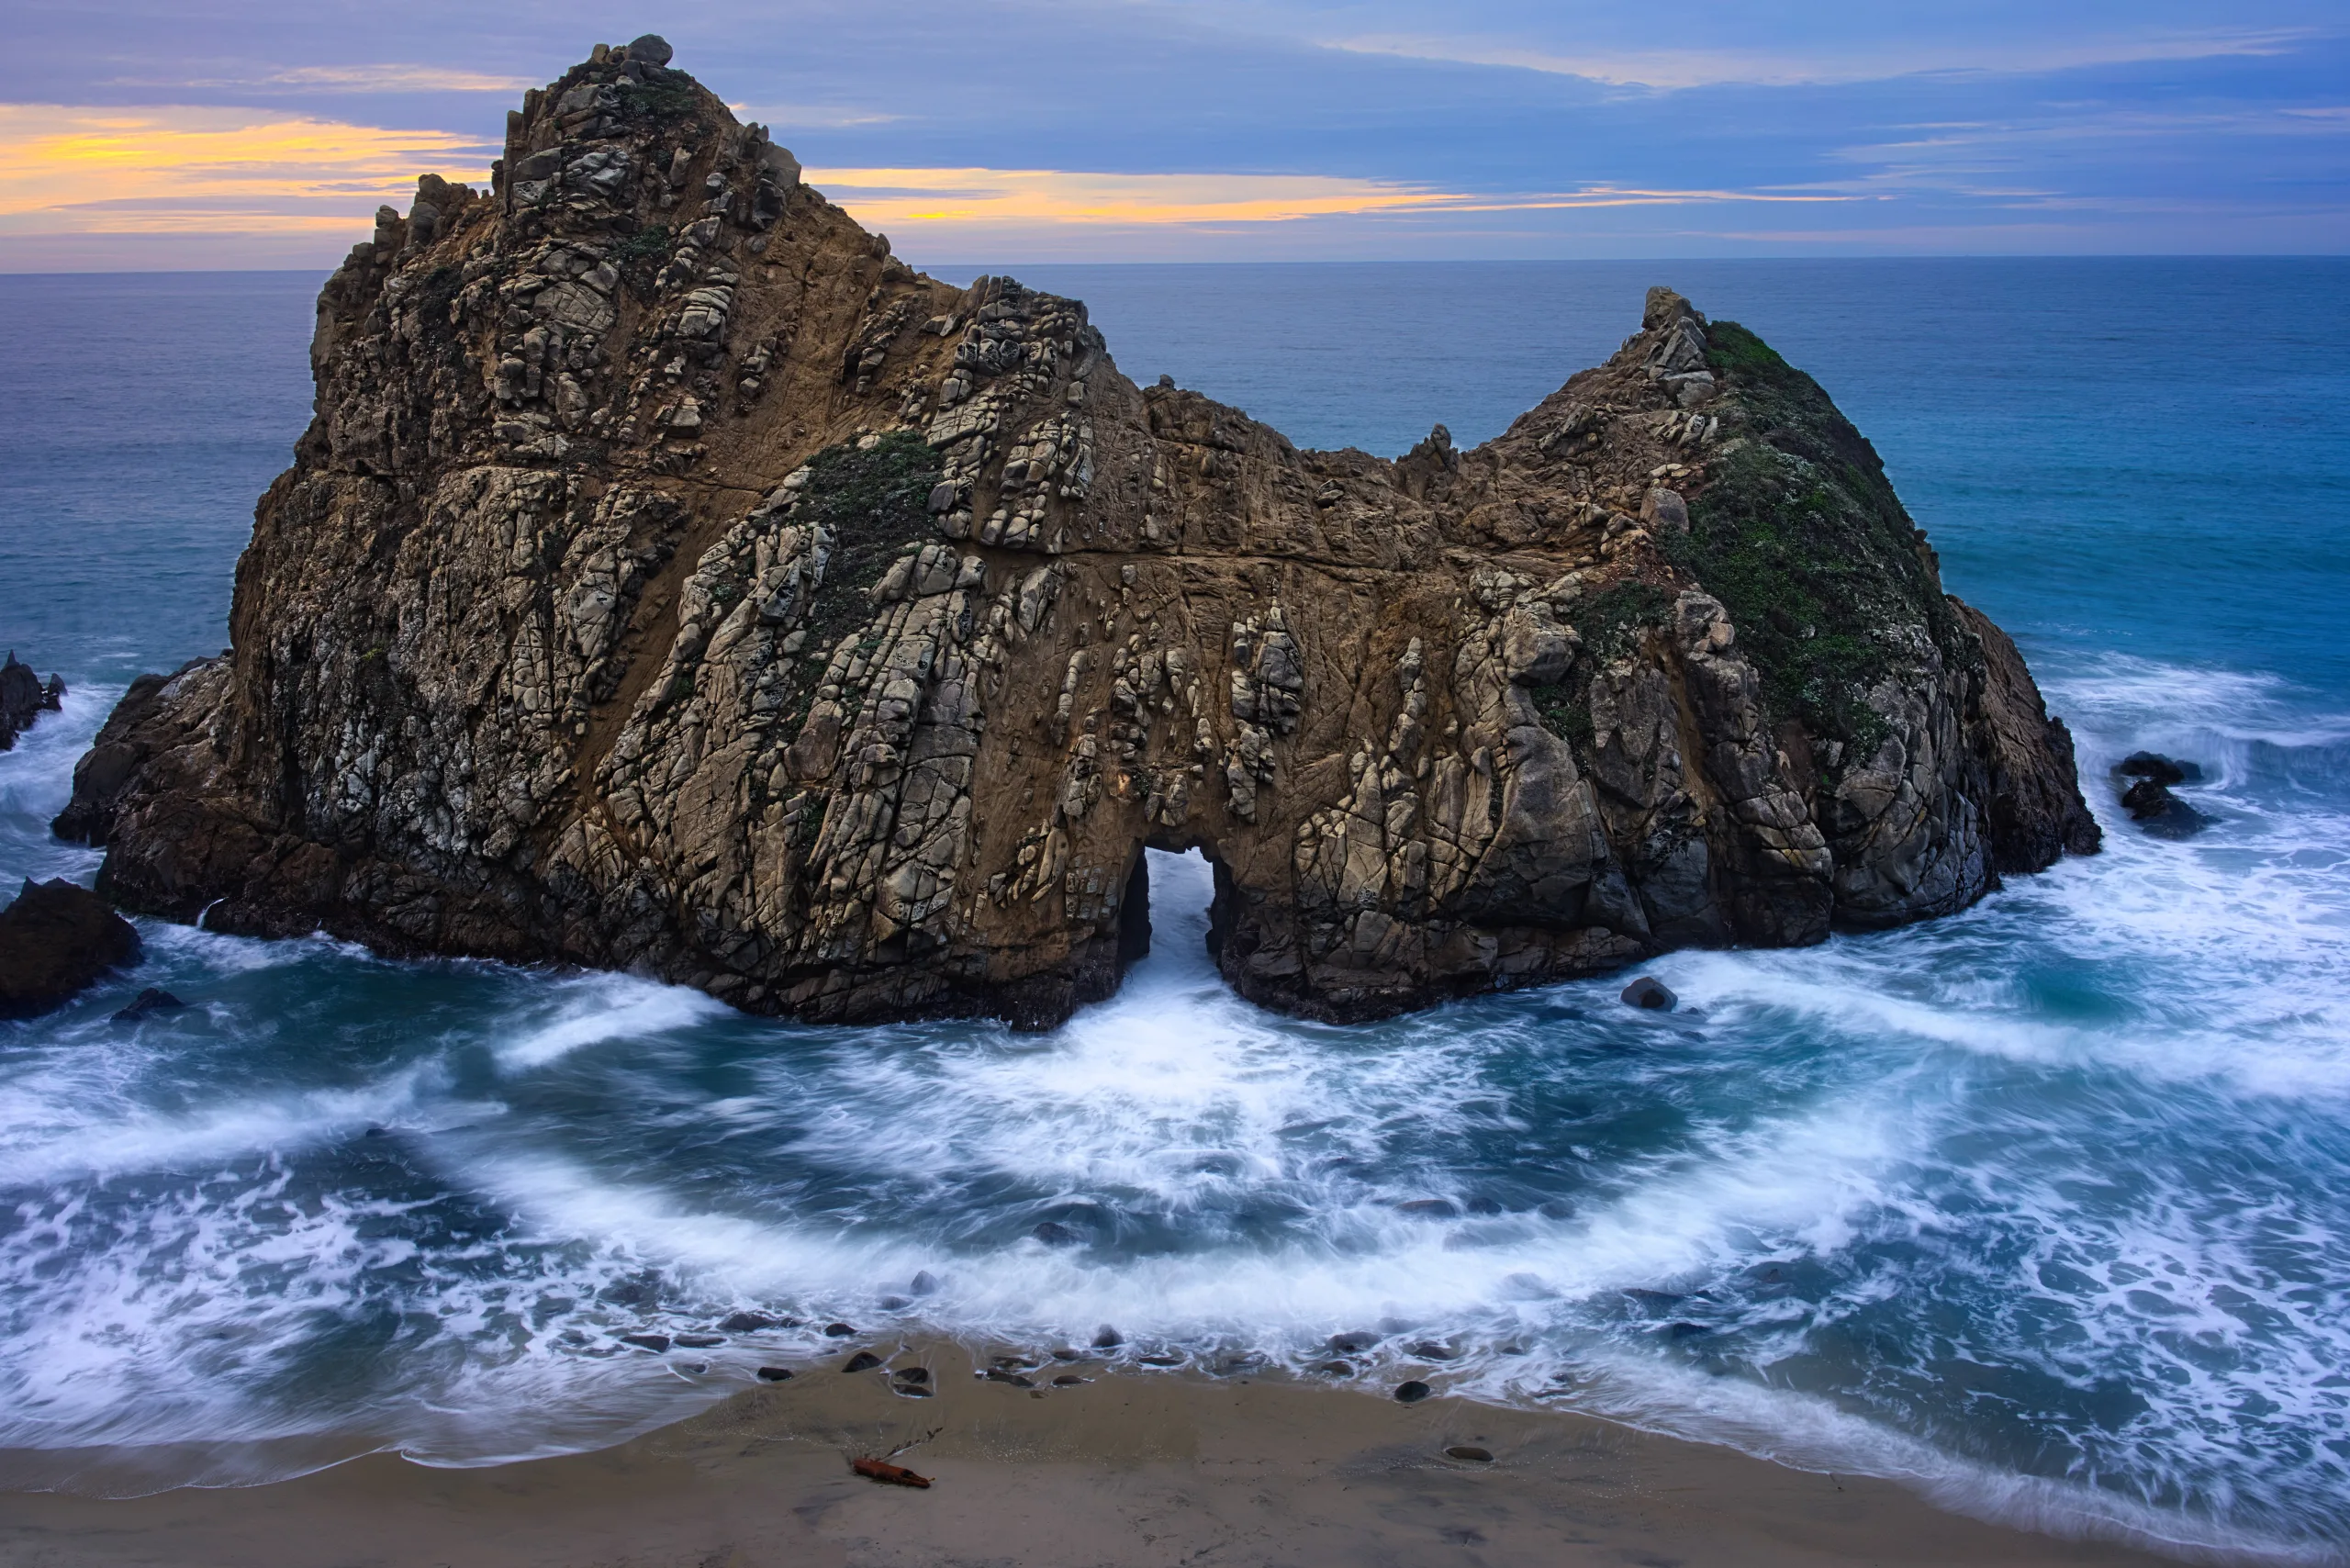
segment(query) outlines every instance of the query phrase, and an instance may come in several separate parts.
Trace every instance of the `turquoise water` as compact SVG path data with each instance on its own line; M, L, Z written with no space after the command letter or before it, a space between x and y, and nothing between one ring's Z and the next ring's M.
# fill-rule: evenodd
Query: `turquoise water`
M1301 1025L1237 1002L1204 961L1199 862L1154 865L1155 952L1119 997L1042 1038L968 1024L852 1031L780 1025L629 978L385 961L323 939L268 944L150 924L148 965L55 1017L0 1030L0 1481L106 1488L274 1475L378 1447L456 1464L605 1442L743 1386L758 1363L817 1348L824 1322L1085 1344L1110 1324L1135 1354L1204 1368L1322 1361L1332 1333L1384 1334L1354 1375L1375 1387L1412 1375L1494 1400L1583 1407L1822 1468L1899 1475L1974 1510L2311 1561L2350 1556L2350 677L2333 611L2350 588L2350 446L2338 431L2350 267L2332 261L1027 268L1026 280L1089 298L1129 375L1171 373L1312 442L1399 453L1438 420L1472 442L1615 345L1655 280L1753 327L1819 376L1878 445L1958 590L2014 631L2078 737L2109 852L2017 884L1953 921L1790 953L1680 954L1653 968L1691 1005L1664 1018L1622 1009L1606 982L1481 1001L1362 1029ZM306 418L309 278L0 279L0 456L13 480L0 545L0 643L77 684L66 708L0 760L0 874L94 874L95 857L45 837L75 756L130 674L218 648L250 508ZM2141 745L2202 762L2213 829L2186 844L2146 839L2114 811L2104 768ZM196 1005L131 1027L106 1020L138 984L163 984ZM646 1327L723 1341L658 1355L618 1341ZM721 1331L745 1308L802 1325Z

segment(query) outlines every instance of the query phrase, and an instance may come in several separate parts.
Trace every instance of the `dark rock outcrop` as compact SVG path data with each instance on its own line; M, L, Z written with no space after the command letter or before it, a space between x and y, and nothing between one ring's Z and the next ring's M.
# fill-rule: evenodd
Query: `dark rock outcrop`
M0 752L12 749L18 735L32 726L41 712L59 711L66 688L61 677L53 675L43 684L32 668L19 662L11 649L0 664Z
M1952 598L1870 446L1814 384L1751 335L1658 288L1623 350L1471 452L1440 429L1400 460L1309 450L1199 394L1123 376L1080 305L990 277L963 289L918 274L801 181L792 158L643 43L598 54L524 102L488 196L427 178L408 218L387 207L319 297L317 418L263 503L237 578L232 654L135 687L85 763L59 831L108 846L103 888L129 906L252 934L332 931L390 950L636 967L760 1011L843 1020L982 1013L1040 1027L1109 992L1147 940L1143 846L1203 848L1216 868L1212 946L1235 987L1270 1006L1339 1020L1614 968L1680 944L1788 945L1951 913L2014 873L2095 846L2068 745L2006 638Z
M1619 1000L1628 1005L1645 1010L1672 1011L1677 1006L1677 995L1661 982L1649 976L1641 976L1628 984L1619 994Z
M54 1010L109 970L137 963L142 948L136 929L95 893L60 879L37 884L28 879L15 901L0 913L0 1017L25 1017Z
M2203 777L2200 766L2143 751L2132 754L2111 768L2118 790L2120 803L2142 830L2153 837L2185 840L2211 824L2211 816L2171 794L2171 786L2200 783Z
M2147 779L2164 787L2202 782L2201 766L2192 762L2181 761L2150 752L2141 751L2131 754L2116 765L2113 770L2119 777Z

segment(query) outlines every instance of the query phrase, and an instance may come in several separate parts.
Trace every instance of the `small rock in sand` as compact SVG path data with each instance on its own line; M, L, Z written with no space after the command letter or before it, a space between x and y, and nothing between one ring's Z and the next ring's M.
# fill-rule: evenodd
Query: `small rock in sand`
M1400 1384L1394 1391L1393 1396L1399 1403L1415 1404L1428 1398L1434 1391L1424 1382L1414 1380Z
M881 1365L880 1358L868 1351L858 1351L841 1368L845 1373L853 1373L871 1370Z
M789 1369L773 1366L764 1366L757 1369L756 1375L762 1382L778 1383L791 1380L795 1374Z

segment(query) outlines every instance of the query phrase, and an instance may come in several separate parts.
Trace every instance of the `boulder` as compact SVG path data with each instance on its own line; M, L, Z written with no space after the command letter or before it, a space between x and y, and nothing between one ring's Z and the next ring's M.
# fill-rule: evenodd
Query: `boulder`
M28 879L12 903L0 913L0 1017L26 1017L54 1010L111 969L131 966L139 960L142 947L136 929L96 893L59 879L38 884Z
M635 62L655 66L667 66L674 57L674 51L668 42L658 34L645 34L632 40L626 46L628 59Z
M1642 976L1634 980L1622 990L1619 999L1628 1005L1646 1010L1671 1011L1677 1005L1677 995L1651 977Z

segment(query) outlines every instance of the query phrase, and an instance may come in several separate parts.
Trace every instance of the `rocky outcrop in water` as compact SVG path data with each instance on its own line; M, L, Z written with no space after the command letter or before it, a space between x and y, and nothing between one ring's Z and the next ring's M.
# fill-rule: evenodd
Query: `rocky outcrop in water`
M265 498L237 578L232 654L135 687L85 762L60 830L109 846L102 886L128 906L254 934L331 930L386 948L636 968L762 1011L840 1020L978 1012L1040 1026L1107 992L1146 943L1144 846L1204 848L1217 873L1212 935L1223 970L1245 995L1309 1016L1364 1018L1460 994L1599 971L1680 944L1796 944L1957 911L2012 873L2096 846L2065 736L2004 636L1952 598L1871 448L1815 385L1748 332L1654 289L1633 338L1481 448L1459 450L1441 428L1401 459L1310 450L1196 392L1128 381L1079 304L991 277L960 288L917 274L801 181L794 160L643 43L598 54L524 102L489 194L425 179L408 215L386 208L319 297L317 419Z
M2210 824L2210 816L2170 793L2173 786L2200 784L2204 778L2199 766L2142 751L2128 756L2111 770L2120 803L2141 829L2152 836L2172 839L2190 838Z
M12 750L19 734L32 726L42 711L59 711L66 689L62 678L53 675L43 684L32 668L19 662L12 649L0 665L0 751Z
M0 913L0 1018L31 1016L58 1008L109 969L137 963L142 948L135 928L90 890L59 879L38 884L27 879L15 901Z

